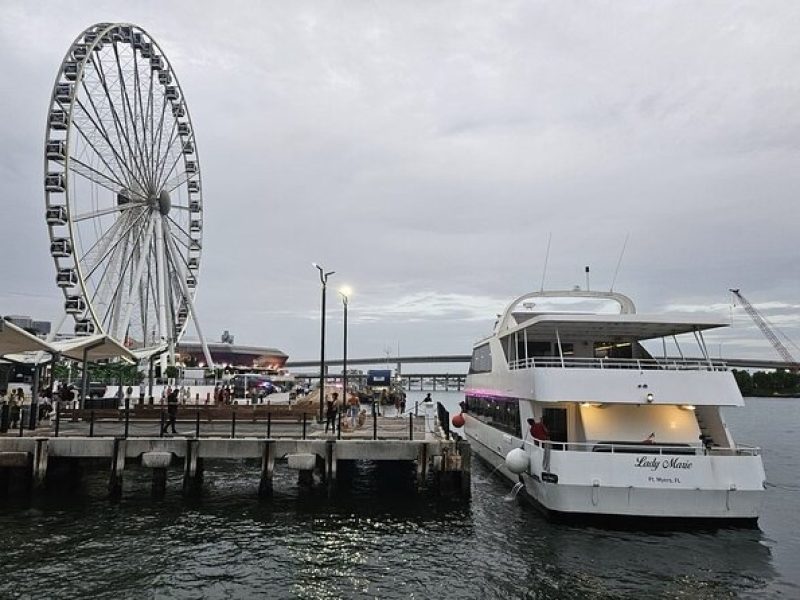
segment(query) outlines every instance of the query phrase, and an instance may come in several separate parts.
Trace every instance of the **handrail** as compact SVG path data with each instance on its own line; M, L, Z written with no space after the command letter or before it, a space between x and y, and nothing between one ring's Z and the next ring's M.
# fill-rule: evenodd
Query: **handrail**
M728 371L728 365L722 361L713 361L682 359L637 359L615 358L573 357L540 356L519 359L509 362L509 370L516 370L530 368L575 368L608 369L663 370L669 370L682 371L686 370L697 371Z
M737 445L731 448L719 447L708 448L702 444L689 444L681 445L633 443L591 442L559 442L548 440L541 440L535 438L523 441L525 446L541 447L555 451L573 451L617 453L634 454L638 452L650 454L697 455L742 455L755 456L760 455L761 451L760 447L745 445Z

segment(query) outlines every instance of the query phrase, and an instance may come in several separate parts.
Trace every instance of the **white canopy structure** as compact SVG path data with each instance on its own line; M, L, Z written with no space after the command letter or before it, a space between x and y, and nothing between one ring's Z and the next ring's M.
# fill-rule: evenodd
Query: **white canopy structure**
M52 342L53 351L66 358L81 361L86 360L91 362L108 359L119 358L131 363L137 362L137 357L131 351L111 337L104 334L97 334L93 335Z
M34 352L38 351L53 352L51 346L39 338L19 327L7 321L0 319L0 358L8 357L10 360L14 360L20 355L26 352Z

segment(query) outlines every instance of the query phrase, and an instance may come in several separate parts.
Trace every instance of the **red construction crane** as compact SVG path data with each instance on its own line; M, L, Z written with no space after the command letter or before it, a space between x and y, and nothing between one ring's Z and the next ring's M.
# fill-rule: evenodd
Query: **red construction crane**
M767 338L783 360L788 363L792 363L796 369L798 362L778 338L764 318L740 292L739 289L728 289L741 303L745 310L762 332Z

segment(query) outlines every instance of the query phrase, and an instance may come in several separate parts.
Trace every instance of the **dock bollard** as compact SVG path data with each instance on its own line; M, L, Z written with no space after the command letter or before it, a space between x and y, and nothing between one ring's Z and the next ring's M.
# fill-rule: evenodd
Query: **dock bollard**
M90 414L90 420L89 437L93 437L94 435L95 415L95 411L91 409Z
M232 412L231 429L231 439L235 438L236 424L236 409L234 408Z
M124 438L127 439L129 435L129 427L130 405L130 398L126 397L125 400L125 413L124 434Z
M268 412L267 417L267 430L266 435L268 439L271 438L271 420L272 415L271 412Z
M413 419L414 419L413 415L409 414L409 440L413 440L414 438L414 430L413 432L414 424Z
M60 401L55 401L55 425L54 436L59 438L60 422Z
M195 431L195 438L199 439L200 435L200 410L198 409L196 410Z
M306 439L307 418L307 415L304 411L303 416L302 437L302 439Z

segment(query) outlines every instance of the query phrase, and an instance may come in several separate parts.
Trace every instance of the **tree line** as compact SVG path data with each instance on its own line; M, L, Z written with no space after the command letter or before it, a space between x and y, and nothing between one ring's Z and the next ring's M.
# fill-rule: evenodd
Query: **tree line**
M759 371L752 373L742 370L733 369L732 372L743 396L800 396L800 373L785 369L767 372Z

